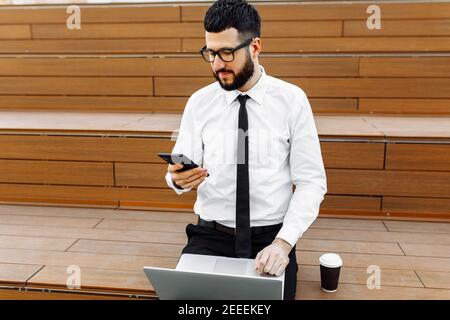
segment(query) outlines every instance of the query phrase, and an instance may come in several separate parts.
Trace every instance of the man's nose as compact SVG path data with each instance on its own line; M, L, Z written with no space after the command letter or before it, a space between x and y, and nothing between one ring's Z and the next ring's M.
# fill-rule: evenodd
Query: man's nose
M225 63L220 58L218 55L216 55L213 62L212 62L214 70L216 70L216 71L221 69L225 67Z

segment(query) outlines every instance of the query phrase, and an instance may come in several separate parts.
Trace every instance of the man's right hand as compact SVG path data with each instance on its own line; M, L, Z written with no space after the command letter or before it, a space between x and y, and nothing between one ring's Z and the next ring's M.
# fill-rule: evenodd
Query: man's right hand
M183 167L183 164L177 164L173 165L169 164L168 167L168 172L170 172L173 182L177 185L184 189L197 187L201 182L203 182L207 174L207 169L202 169L204 168L199 167L181 172L176 172Z

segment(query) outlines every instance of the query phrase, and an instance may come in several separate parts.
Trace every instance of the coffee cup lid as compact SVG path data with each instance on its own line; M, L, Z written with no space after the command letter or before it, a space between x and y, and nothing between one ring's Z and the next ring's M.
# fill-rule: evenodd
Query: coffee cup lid
M341 267L342 265L342 260L338 254L332 253L326 253L321 256L319 260L321 265L325 266L326 267L334 268Z

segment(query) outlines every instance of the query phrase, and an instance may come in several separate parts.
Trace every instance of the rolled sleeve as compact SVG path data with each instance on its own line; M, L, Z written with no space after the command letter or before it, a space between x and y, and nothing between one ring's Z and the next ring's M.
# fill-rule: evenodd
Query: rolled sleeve
M173 189L178 195L185 193L191 190L193 188L185 188L179 189L181 188L176 187L171 177L170 171L169 173L168 171L165 177L167 185Z

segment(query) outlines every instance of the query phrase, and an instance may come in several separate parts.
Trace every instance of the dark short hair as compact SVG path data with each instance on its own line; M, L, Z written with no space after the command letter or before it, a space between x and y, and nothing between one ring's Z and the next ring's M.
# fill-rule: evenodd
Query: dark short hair
M243 41L250 38L256 37L260 37L261 19L256 9L244 0L217 0L207 11L204 20L204 27L207 32L212 32L216 33L221 32L229 28L234 28L238 30L241 39L239 40Z

